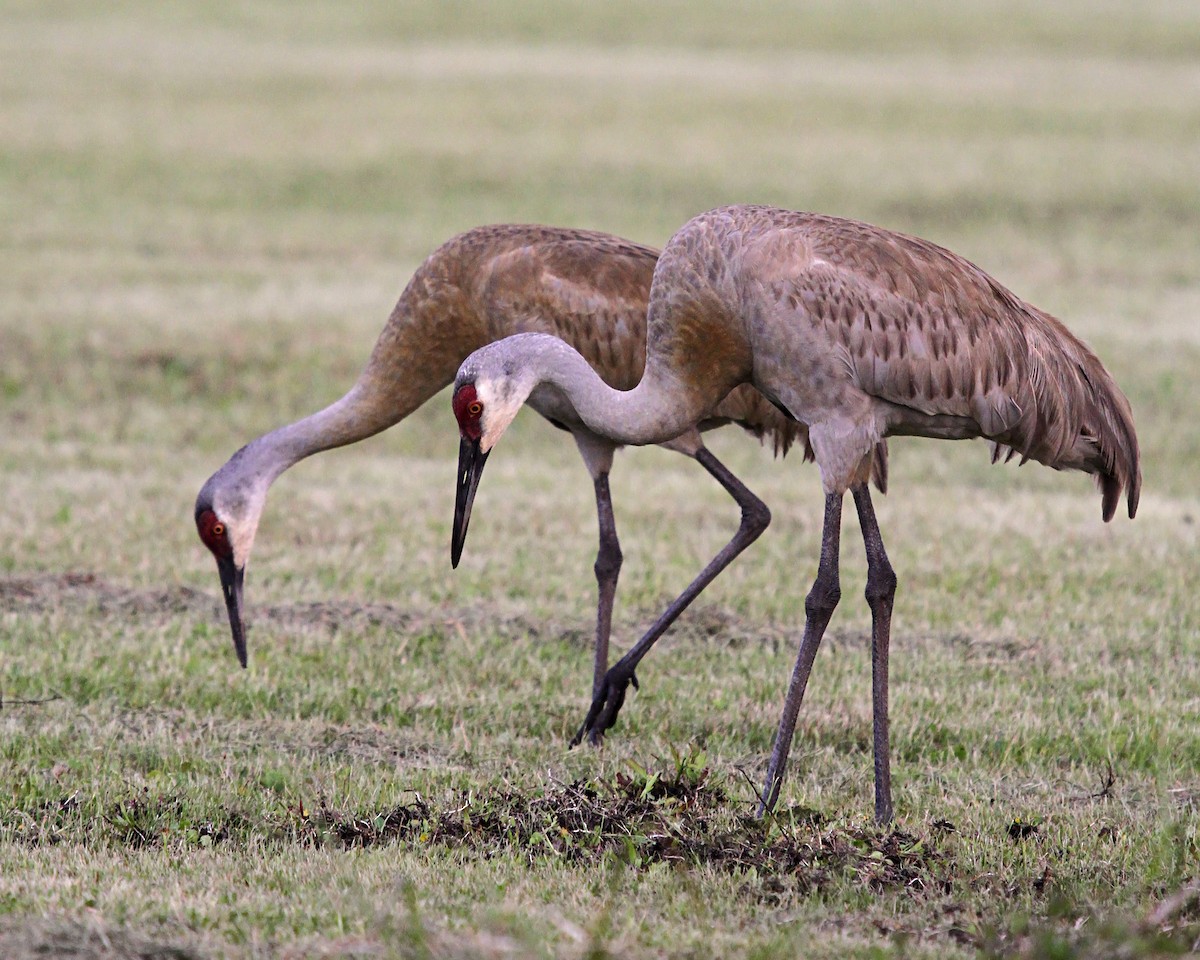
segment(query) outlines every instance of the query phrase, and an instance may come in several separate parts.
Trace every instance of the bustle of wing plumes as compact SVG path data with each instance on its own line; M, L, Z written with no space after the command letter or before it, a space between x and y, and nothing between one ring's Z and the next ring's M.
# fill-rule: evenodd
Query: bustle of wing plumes
M789 216L809 226L819 241L833 239L844 256L842 263L803 280L819 293L816 311L841 348L843 361L862 391L893 404L902 422L905 409L927 416L958 418L963 425L974 424L959 436L981 436L993 442L993 462L1020 454L1022 464L1031 458L1055 469L1075 469L1094 474L1102 494L1103 518L1110 521L1123 491L1131 519L1136 513L1141 487L1140 456L1130 405L1096 355L1057 319L1022 300L973 263L931 242L853 221L797 213ZM889 428L891 433L923 434L919 424ZM888 300L900 282L912 287L910 295Z
M975 424L979 435L993 443L992 462L1019 455L1021 464L1032 459L1056 469L1075 469L1094 474L1102 494L1103 520L1112 519L1122 492L1126 492L1129 517L1135 516L1141 487L1140 456L1129 403L1096 356L1057 319L1020 299L979 269L961 260L988 288L990 303L974 317L960 317L960 326L926 334L925 344L932 348L933 362L917 362L883 342L887 330L876 329L873 337L842 329L846 361L857 383L868 393L926 415L951 415ZM920 434L920 430L897 429L892 432Z
M993 292L1013 311L1023 313L1025 352L1013 351L1009 358L1019 366L1018 381L1026 386L1014 399L1021 408L1020 419L1002 434L993 437L992 463L1020 454L1022 463L1031 458L1056 469L1080 468L1093 472L1102 495L1102 518L1111 521L1123 491L1126 495L1128 517L1136 516L1141 486L1140 453L1129 403L1097 357L1056 318L1024 302L993 280Z

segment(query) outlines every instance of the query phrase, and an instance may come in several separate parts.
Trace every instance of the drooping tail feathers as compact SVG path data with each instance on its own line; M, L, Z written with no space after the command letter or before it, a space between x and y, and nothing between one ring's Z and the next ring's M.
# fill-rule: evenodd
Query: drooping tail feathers
M1019 328L1021 346L1009 336L997 337L992 347L1006 346L1000 365L1011 366L1011 376L998 376L1016 419L994 433L987 429L987 420L997 413L993 403L980 423L985 433L994 443L993 463L1009 448L1005 460L1019 453L1024 461L1031 458L1057 469L1077 469L1094 474L1102 494L1103 519L1107 522L1114 516L1119 498L1125 492L1129 518L1135 517L1141 488L1140 453L1129 402L1093 352L1055 318L1025 303L997 284L999 294L1026 316ZM986 382L976 396L988 393Z

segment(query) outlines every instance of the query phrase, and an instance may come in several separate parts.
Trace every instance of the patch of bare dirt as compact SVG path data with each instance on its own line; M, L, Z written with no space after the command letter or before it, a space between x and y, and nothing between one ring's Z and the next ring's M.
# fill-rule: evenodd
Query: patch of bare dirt
M104 736L112 729L139 741L166 740L176 745L190 744L202 755L215 746L222 751L235 746L250 750L266 748L286 754L317 755L340 761L387 765L431 761L449 764L444 751L403 729L371 724L339 725L312 720L264 719L225 719L172 708L144 707L136 709L118 709L108 723L96 725L97 735Z
M26 577L0 578L0 611L47 612L66 607L84 607L103 616L167 618L193 613L199 617L212 618L223 622L226 613L219 596L179 585L159 590L142 590L119 586L92 573L65 573ZM420 626L418 618L392 604L330 601L253 607L252 615L255 622L271 622L282 625L324 628L331 632L339 628L380 626L401 631Z
M564 640L586 646L592 643L591 625L515 615L500 616L487 604L470 605L451 612L415 612L387 602L319 601L315 602L263 605L255 604L246 612L252 624L269 623L292 628L313 628L327 630L381 628L402 633L425 632L449 634L485 630L497 635ZM224 623L225 609L215 585L211 593L180 585L154 590L127 588L87 571L19 577L0 577L0 612L50 612L64 608L84 608L98 615L126 618L172 618L187 614ZM684 612L671 632L676 638L741 646L753 642L790 640L793 631L764 627L728 610L701 606ZM649 610L638 622L651 616Z
M200 592L182 586L156 591L140 591L119 587L93 574L82 571L26 577L0 578L0 611L50 611L65 605L84 605L115 614L179 614L192 609L206 609L215 606L213 599Z
M48 958L77 958L81 960L201 960L202 955L189 946L154 939L124 928L112 928L97 919L93 921L0 918L0 956L7 960L44 960Z
M684 611L672 628L672 636L694 642L716 644L738 649L754 644L767 644L778 650L781 645L786 648L798 645L803 624L785 627L753 620L726 608L702 605Z
M398 633L426 633L450 637L467 631L486 630L496 635L562 639L563 635L589 642L592 635L575 624L571 627L552 620L498 615L484 604L448 613L441 611L414 612L391 603L338 600L251 606L246 613L251 626L269 623L284 627L323 630L331 634L340 629L364 630L377 627ZM179 585L157 590L137 589L121 586L88 571L20 577L0 577L0 612L44 613L64 609L84 609L93 615L126 619L172 619L186 614L224 624L226 612L217 589L210 593Z
M210 957L252 957L258 960L362 960L398 956L431 957L488 960L527 956L528 946L499 932L431 929L425 923L400 931L398 946L396 931L384 936L307 937L291 942L259 942L247 947L206 943L204 948L167 936L154 936L122 926L111 926L98 915L83 919L16 917L0 919L0 960L46 960L50 958L73 958L77 960L206 960Z

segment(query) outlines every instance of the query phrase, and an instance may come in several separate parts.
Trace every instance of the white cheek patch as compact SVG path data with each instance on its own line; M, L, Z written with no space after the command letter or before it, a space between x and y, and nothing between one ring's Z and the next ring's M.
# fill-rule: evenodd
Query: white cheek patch
M214 503L214 510L218 517L225 525L235 565L239 567L245 566L251 553L260 519L265 502L268 483L257 483L242 495L246 498L232 504L219 502Z
M239 567L244 567L249 557L255 539L258 523L258 515L255 515L249 523L244 523L232 526L227 525L229 539L235 565Z
M515 418L522 404L515 400L516 392L511 390L501 393L494 381L476 381L476 394L482 405L480 449L486 453L492 448Z

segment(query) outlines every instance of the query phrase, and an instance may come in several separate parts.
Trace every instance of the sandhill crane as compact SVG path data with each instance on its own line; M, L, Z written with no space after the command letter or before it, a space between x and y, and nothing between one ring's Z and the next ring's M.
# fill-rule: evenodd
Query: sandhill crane
M284 470L313 453L361 440L398 423L451 381L460 362L478 346L527 330L553 333L574 345L609 384L628 390L640 380L644 360L646 307L657 251L604 233L528 225L498 225L473 229L444 243L419 267L399 299L359 379L344 397L313 415L269 433L244 446L203 485L194 509L200 537L216 557L236 651L243 668L247 662L241 607L244 573L270 486ZM770 437L778 454L805 434L748 386L732 393L705 419L689 425L663 445L696 459L730 494L741 508L742 521L733 538L650 629L660 633L715 575L767 527L770 512L702 443L699 431L733 421L762 439ZM606 673L613 598L622 558L610 498L608 476L618 444L589 430L572 411L548 396L531 398L533 408L573 436L593 480L599 525L599 548L594 568L599 592L595 638L594 693L598 692Z
M710 211L689 221L671 238L656 267L649 305L645 375L635 389L623 393L604 384L578 353L554 337L530 333L492 344L467 357L457 373L452 402L461 436L455 536L461 538L485 459L527 396L553 394L595 433L624 444L650 444L699 422L731 388L751 382L779 408L806 427L826 495L818 576L805 600L806 623L760 798L759 815L773 809L781 786L798 711L821 638L840 596L838 554L842 500L849 489L857 506L868 562L866 597L872 614L875 816L882 823L892 819L888 717L888 650L896 578L885 551L866 482L882 460L884 438L899 435L952 439L986 438L993 442L993 463L1002 453L1097 475L1104 521L1110 520L1124 491L1130 518L1136 513L1141 481L1138 447L1129 404L1097 357L1056 319L1021 300L975 265L932 243L856 221L758 206L731 206ZM612 667L584 722L584 731L601 733L615 722L628 682L652 641L638 643Z

